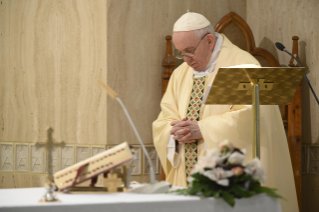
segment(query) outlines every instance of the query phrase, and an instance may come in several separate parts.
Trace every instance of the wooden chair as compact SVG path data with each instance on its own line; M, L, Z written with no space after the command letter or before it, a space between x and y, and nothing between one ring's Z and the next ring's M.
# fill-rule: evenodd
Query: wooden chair
M234 44L253 55L260 63L264 67L280 67L278 60L268 51L265 49L256 47L255 44L254 37L250 28L246 22L237 14L233 12L230 12L221 19L215 26L215 30L216 32L225 34L230 41ZM299 207L300 212L301 210L301 175L302 171L301 166L302 155L301 126L301 85L299 87L291 105L280 106L284 126L286 131L292 164ZM175 65L172 55L171 36L166 36L167 46L166 56L162 65L166 68L165 72L162 76L163 80L162 87L162 93L165 93L168 81L172 73L173 68ZM294 36L293 51L292 53L298 55L298 37ZM288 66L294 67L293 60L291 60ZM162 170L162 179L165 179L165 175Z

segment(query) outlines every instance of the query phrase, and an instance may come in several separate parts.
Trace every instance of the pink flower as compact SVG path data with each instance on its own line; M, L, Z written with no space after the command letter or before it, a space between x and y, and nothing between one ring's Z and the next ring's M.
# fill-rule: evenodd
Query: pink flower
M230 170L233 172L234 176L237 176L235 177L239 176L243 174L244 170L242 167L235 167Z
M219 143L218 146L219 144L219 148L223 154L224 153L232 152L234 148L233 144L228 140L227 139L225 140L224 141Z

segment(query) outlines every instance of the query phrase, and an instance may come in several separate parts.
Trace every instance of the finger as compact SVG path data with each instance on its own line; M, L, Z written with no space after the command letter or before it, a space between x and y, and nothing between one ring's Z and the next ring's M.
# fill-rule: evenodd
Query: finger
M180 121L180 122L175 124L174 127L184 127L189 126L189 121Z
M190 140L191 136L191 133L188 133L188 134L177 140L180 142L183 142L184 143Z
M181 121L173 121L173 123L172 121L170 125L173 126L177 124L177 123Z
M170 132L171 134L171 135L176 133L174 132L178 132L176 131L183 129L183 127L173 127Z
M180 129L176 131L175 131L174 135L185 135L189 133L190 131L190 129L186 127L184 127Z
M192 143L196 141L195 139L187 141L184 143Z
M174 141L175 140L179 140L178 141L184 137L184 135L177 135L173 136Z
M184 118L180 121L175 121L171 122L171 126L173 126L179 123L179 122L186 121L188 120L185 118Z
M183 144L192 143L196 141L197 140L190 140L183 142L179 142L179 144Z

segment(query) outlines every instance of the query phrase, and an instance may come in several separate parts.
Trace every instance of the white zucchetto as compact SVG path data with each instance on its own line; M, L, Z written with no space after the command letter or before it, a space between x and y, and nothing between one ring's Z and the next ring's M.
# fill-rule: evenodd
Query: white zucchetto
M190 31L204 28L210 25L210 22L202 15L197 13L191 12L187 12L178 19L175 23L173 28L173 32L182 31Z

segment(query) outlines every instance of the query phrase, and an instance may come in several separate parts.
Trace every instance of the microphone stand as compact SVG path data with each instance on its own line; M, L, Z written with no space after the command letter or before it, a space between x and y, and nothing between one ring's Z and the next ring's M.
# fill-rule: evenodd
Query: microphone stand
M151 161L150 157L143 143L142 139L141 139L139 134L130 116L125 106L119 97L116 97L116 99L119 103L124 111L131 126L132 127L135 134L138 139L139 142L142 147L146 157L147 157L148 162L150 166L150 182L151 184L155 184L156 180L155 179L155 174L152 162Z
M308 79L305 73L304 72L304 76L307 82L307 83L310 88L310 89L312 92L316 100L318 105L319 105L319 101L317 97L315 92L312 87L309 80ZM295 56L285 49L282 51L284 51L295 59L299 66L299 67L303 67L302 66L299 61Z
M135 193L151 194L154 193L164 193L168 192L168 191L171 186L168 182L165 181L157 182L155 178L155 174L152 162L143 142L131 118L125 106L121 100L113 90L102 82L102 81L98 80L98 81L111 97L117 100L121 106L132 128L141 146L150 166L150 184L143 185L143 186L132 189L130 192Z
M298 59L292 54L287 50L286 49L284 45L278 42L275 43L276 48L278 48L280 50L285 52L295 59L299 66L299 67L303 67L302 66ZM318 105L319 105L319 101L317 96L316 95L316 94L311 85L310 82L307 77L305 73L304 72L304 76L310 89L314 96Z

